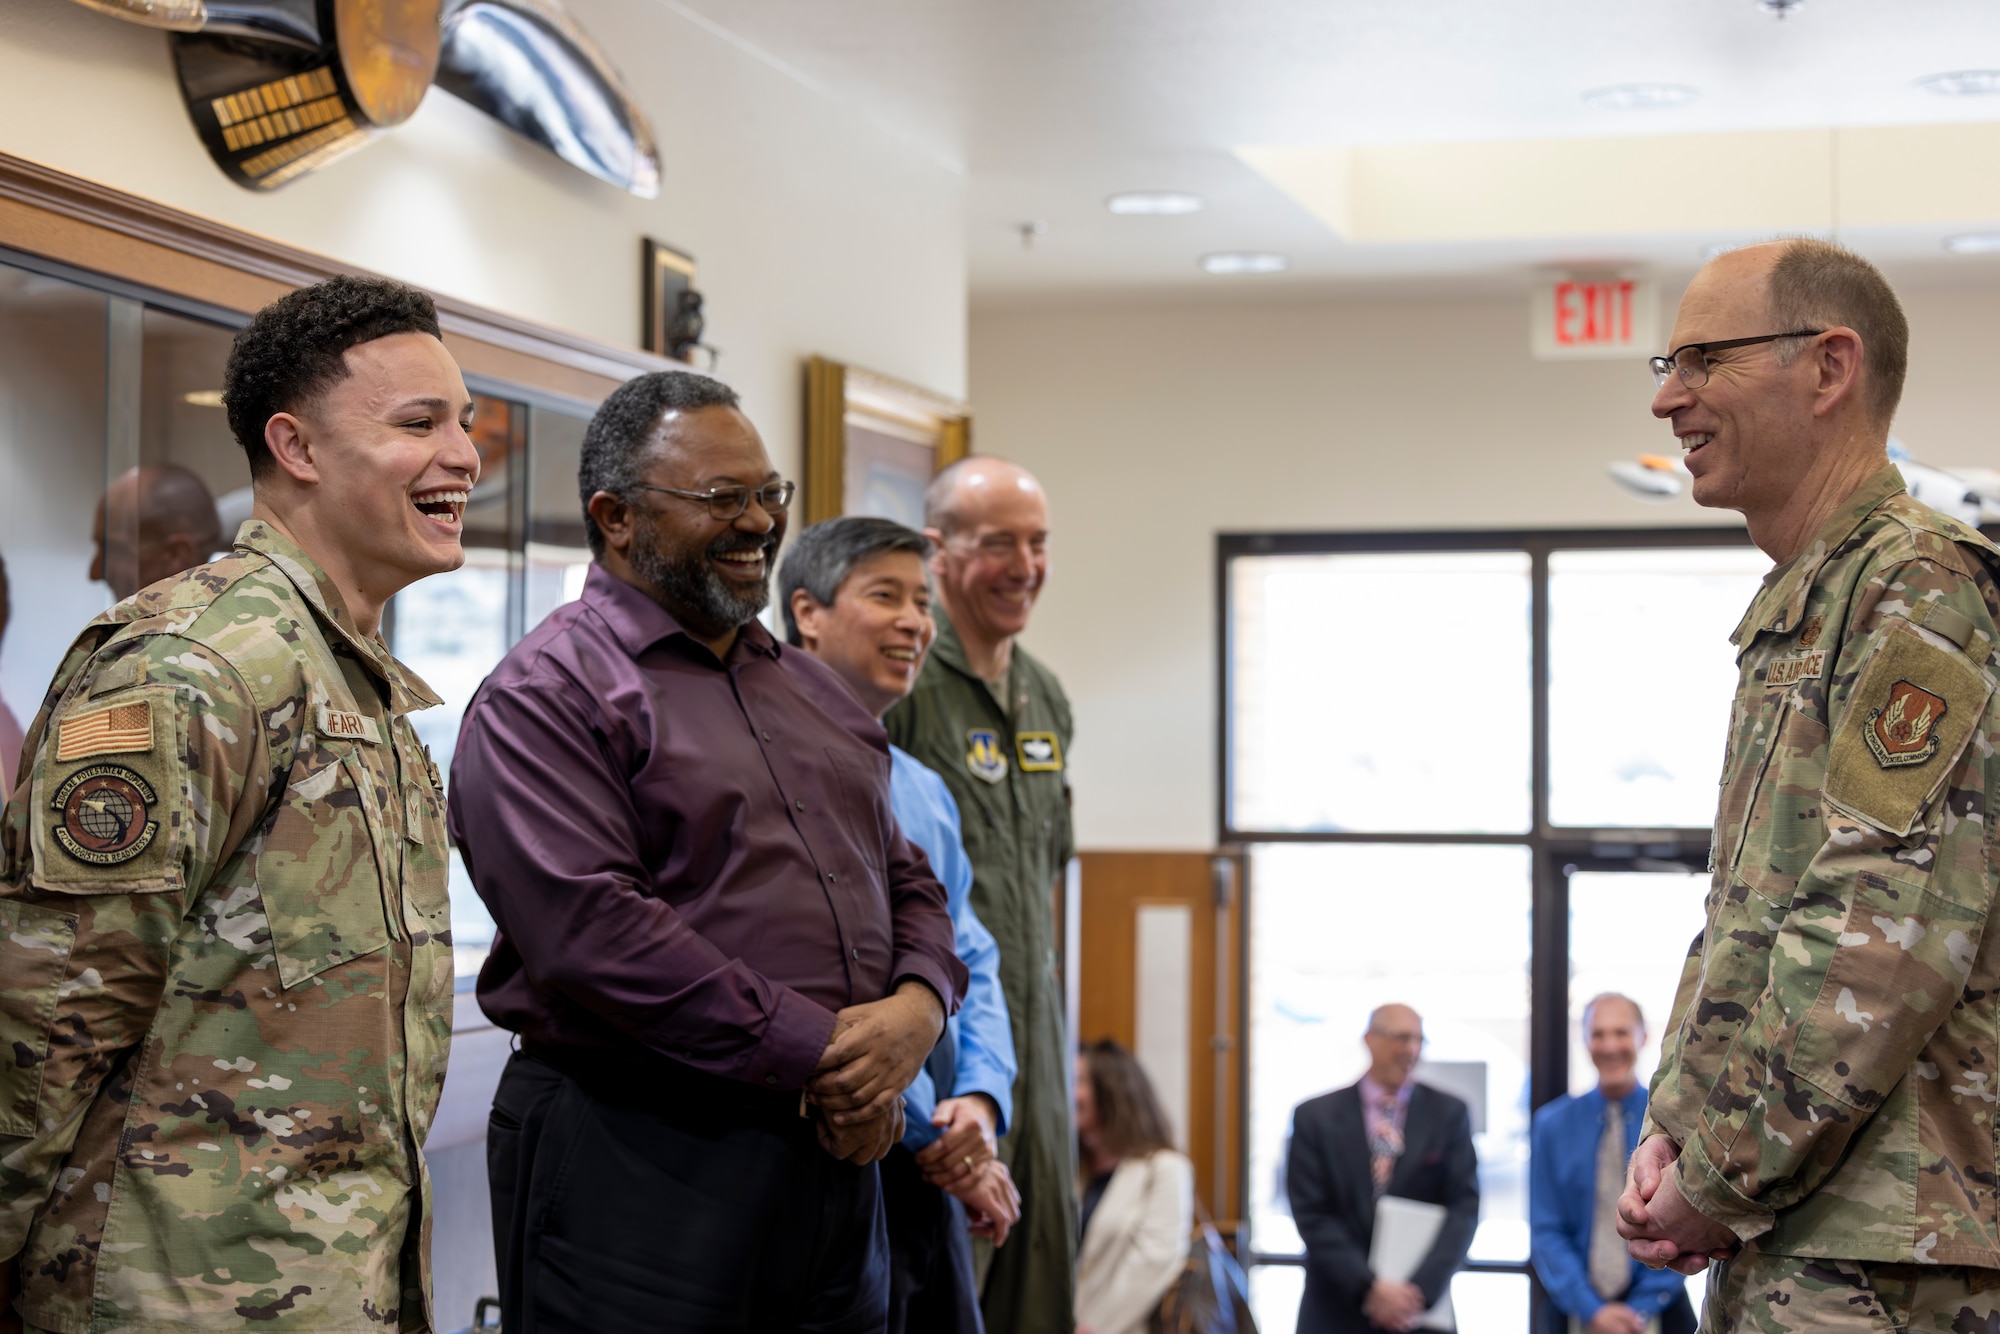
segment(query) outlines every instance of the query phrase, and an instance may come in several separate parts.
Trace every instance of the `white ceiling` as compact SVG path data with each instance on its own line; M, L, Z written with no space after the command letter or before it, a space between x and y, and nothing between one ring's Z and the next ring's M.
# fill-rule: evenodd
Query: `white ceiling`
M1713 231L1415 243L1349 243L1237 158L1237 147L1348 145L2000 121L2000 97L1939 98L1913 81L1945 69L2000 68L2000 5L1991 0L1810 0L1781 22L1749 0L914 0L657 0L717 28L969 175L971 276L975 299L987 304L1104 292L1520 287L1538 267L1569 262L1636 264L1672 277L1695 268L1706 245L1752 238ZM1905 281L2000 283L2000 259L1946 256L1940 239L1998 217L1881 227L1843 234ZM1636 81L1693 84L1704 95L1680 110L1616 112L1585 105L1585 89ZM1103 207L1107 194L1132 189L1190 189L1208 200L1205 211L1188 217L1117 217ZM1280 250L1294 261L1285 275L1212 278L1195 267L1203 252L1243 249ZM1663 200L1709 189L1696 171L1656 182ZM1047 228L1026 250L1016 228L1031 219ZM1994 172L2000 162L1965 162L1964 171Z

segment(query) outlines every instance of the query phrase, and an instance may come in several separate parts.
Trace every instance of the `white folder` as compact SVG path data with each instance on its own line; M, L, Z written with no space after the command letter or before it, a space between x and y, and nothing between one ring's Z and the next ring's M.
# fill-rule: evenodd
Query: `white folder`
M1428 1254L1448 1215L1444 1206L1385 1195L1377 1201L1369 1264L1376 1278L1406 1283ZM1449 1287L1425 1314L1419 1328L1448 1331L1456 1329Z

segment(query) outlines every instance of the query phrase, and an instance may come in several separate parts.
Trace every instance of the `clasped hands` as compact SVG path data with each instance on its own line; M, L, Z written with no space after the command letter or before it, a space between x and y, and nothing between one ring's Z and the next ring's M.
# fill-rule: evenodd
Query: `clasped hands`
M1421 1289L1411 1282L1375 1278L1363 1298L1362 1312L1371 1324L1382 1329L1396 1331L1414 1331L1427 1310Z
M833 1156L860 1166L882 1159L906 1133L901 1094L915 1078L944 1028L944 1005L926 984L906 980L884 1000L847 1007L837 1013L834 1032L806 1086L806 1097L823 1112L817 1126L820 1143Z
M985 1093L942 1099L931 1121L944 1132L915 1156L927 1182L960 1200L966 1209L972 1235L986 1237L999 1247L1020 1217L1020 1198L1007 1167L995 1157L999 1113L997 1106Z
M1674 1170L1680 1151L1666 1135L1654 1135L1641 1142L1628 1165L1626 1187L1618 1202L1618 1234L1627 1240L1631 1256L1653 1269L1670 1268L1686 1276L1699 1273L1713 1260L1727 1259L1737 1251L1740 1242L1732 1230L1700 1213L1682 1196Z

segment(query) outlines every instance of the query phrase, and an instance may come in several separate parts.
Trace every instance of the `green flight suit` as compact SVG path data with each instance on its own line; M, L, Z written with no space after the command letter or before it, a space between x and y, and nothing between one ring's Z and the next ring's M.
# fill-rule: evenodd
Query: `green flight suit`
M1000 972L1018 1060L1013 1124L999 1149L1022 1194L1023 1218L1005 1245L992 1252L982 1300L986 1325L991 1334L1049 1334L1072 1329L1077 1242L1074 1146L1062 984L1057 970L1053 890L1073 852L1066 765L1072 727L1068 702L1054 674L1015 645L1008 680L999 687L982 680L969 669L961 640L941 610L938 636L912 693L884 719L892 741L941 775L959 806L965 848L974 869L971 903L1000 946Z

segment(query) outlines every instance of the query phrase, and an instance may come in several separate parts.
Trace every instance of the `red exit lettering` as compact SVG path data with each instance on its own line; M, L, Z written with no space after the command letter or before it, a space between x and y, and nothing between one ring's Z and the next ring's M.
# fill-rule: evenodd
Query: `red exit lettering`
M1628 344L1632 343L1636 284L1634 280L1594 281L1565 280L1555 284L1553 294L1554 341L1557 345L1575 347Z

